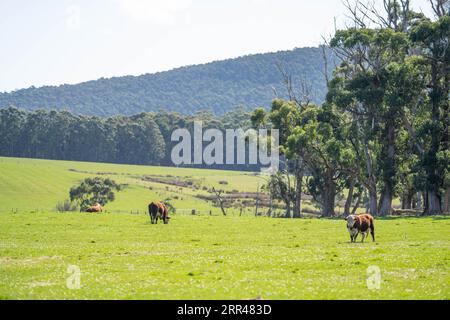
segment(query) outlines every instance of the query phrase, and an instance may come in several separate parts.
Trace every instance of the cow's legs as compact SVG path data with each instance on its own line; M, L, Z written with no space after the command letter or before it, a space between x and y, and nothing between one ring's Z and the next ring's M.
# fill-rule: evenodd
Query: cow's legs
M372 224L371 229L371 235L374 243L375 240L374 227Z
M366 233L362 232L364 233L361 233L361 243L365 242L364 241L365 235L366 237Z

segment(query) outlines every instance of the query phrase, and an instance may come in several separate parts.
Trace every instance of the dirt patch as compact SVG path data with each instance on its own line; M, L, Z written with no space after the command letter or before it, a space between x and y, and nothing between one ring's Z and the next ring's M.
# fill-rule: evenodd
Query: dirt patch
M5 265L9 264L30 265L38 264L44 262L55 260L58 260L62 257L56 256L40 256L38 257L34 257L30 258L20 259L8 257L0 257L0 264L4 264Z

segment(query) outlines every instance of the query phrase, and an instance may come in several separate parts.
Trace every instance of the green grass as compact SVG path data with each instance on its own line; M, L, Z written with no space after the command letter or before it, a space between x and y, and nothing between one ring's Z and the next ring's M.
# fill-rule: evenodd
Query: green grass
M265 182L251 173L231 171L165 167L126 165L33 159L11 158L0 157L0 211L9 212L16 209L20 211L45 211L54 210L57 202L66 199L70 188L85 178L91 176L98 172L109 173L108 176L120 183L130 184L125 190L116 194L116 200L106 205L106 210L114 211L121 210L129 212L145 211L149 202L156 199L178 196L180 200L173 200L173 204L177 209L188 210L207 210L212 209L219 214L220 209L211 208L211 204L194 197L195 194L205 192L201 190L195 191L188 188L179 189L171 185L167 191L165 184L144 182L138 177L144 175L171 175L181 177L191 177L207 188L215 187L226 190L236 189L245 192L256 192L257 183ZM221 180L228 181L227 185L218 184Z
M344 220L320 219L281 219L232 215L224 217L211 204L194 196L206 191L146 182L138 177L144 175L169 175L195 180L202 186L254 192L260 179L248 173L223 171L9 158L0 158L0 299L235 299L253 298L259 295L266 299L450 299L450 218L444 217L376 219L377 242L350 243ZM98 172L108 172L108 176L129 186L123 191L116 194L116 200L105 206L109 213L97 214L53 212L56 203L67 198L69 188L83 179ZM172 201L178 210L212 210L217 216L174 214L169 225L151 225L147 215L141 214L113 213L119 211L145 211L149 201L176 196L180 199ZM378 266L381 271L381 286L379 290L369 290L366 283L368 266ZM67 289L68 265L77 265L81 271L81 288L77 290ZM219 185L220 180L226 180L228 185Z
M450 218L403 218L376 220L377 242L349 243L344 221L324 219L283 219L243 217L174 216L169 225L150 225L147 215L114 214L54 213L5 213L0 215L0 297L10 299L243 299L259 296L268 299L450 299ZM78 265L81 270L81 289L75 290L66 288L67 265ZM372 264L381 269L381 289L369 290L366 285L367 269Z

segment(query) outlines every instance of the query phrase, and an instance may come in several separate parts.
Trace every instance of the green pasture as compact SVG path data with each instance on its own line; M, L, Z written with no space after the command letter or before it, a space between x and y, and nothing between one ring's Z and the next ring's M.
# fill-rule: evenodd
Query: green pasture
M2 213L0 217L0 297L6 299L246 299L260 296L264 299L450 299L450 219L440 217L430 218L406 218L376 219L377 242L349 243L344 220L316 219L281 219L262 217L174 216L168 225L151 225L147 215L66 213ZM380 269L380 289L368 289L367 280L370 275L367 270L371 265ZM67 280L71 275L69 265L76 265L80 271L80 289L67 288Z
M232 171L146 166L62 161L0 157L0 212L4 211L8 212L15 211L22 212L55 210L56 203L68 198L70 187L80 182L86 177L95 176L99 173L109 177L120 183L128 184L124 190L116 194L116 200L106 205L106 210L113 211L144 212L150 201L171 198L175 208L183 210L210 210L219 213L220 209L211 207L210 203L193 197L206 192L201 188L195 191L190 188L171 186L166 184L143 181L140 177L147 175L170 176L180 178L191 179L202 187L210 188L215 187L228 191L233 190L238 190L242 192L256 192L257 186L265 181L251 173L247 173ZM228 184L219 184L224 180Z
M250 173L223 171L7 158L0 158L0 298L5 299L248 299L260 296L264 299L450 299L450 217L389 217L375 220L377 242L351 243L343 219L286 219L251 216L252 210L240 217L235 211L225 217L210 203L194 196L207 192L202 187L216 187L243 192L255 192L257 184L264 181ZM116 195L116 200L106 205L106 213L99 214L54 212L56 203L67 198L69 188L86 177L104 174L128 186ZM167 225L151 225L145 210L149 200L171 198L178 211ZM142 180L144 174L195 181L199 188L181 187ZM73 267L80 271L80 289L68 286L68 279L73 279ZM379 288L369 288L373 268L379 271ZM193 216L181 211L199 210L202 214ZM213 216L208 215L209 210L213 210Z

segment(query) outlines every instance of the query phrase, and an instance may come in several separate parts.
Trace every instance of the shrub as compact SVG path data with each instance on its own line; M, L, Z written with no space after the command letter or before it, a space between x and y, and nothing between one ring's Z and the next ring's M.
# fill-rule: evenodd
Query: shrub
M76 203L71 202L71 201L67 199L62 202L58 202L56 205L56 210L59 212L79 211L79 208Z
M104 206L107 202L114 201L115 197L114 191L120 191L123 187L115 182L115 181L108 178L96 177L92 178L87 178L82 181L80 185L72 187L69 192L71 202L75 200L83 211L91 205L95 203L99 203L100 205Z

